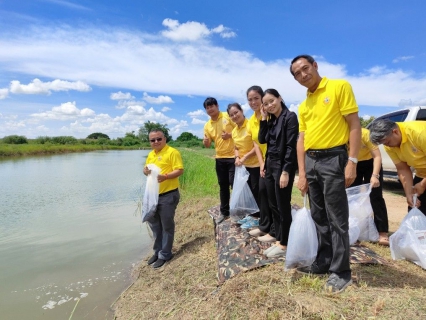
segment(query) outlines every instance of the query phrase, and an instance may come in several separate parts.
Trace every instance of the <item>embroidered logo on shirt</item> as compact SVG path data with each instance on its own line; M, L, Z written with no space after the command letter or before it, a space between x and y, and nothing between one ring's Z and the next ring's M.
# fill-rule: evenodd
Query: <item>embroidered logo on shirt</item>
M158 160L161 161L162 157L160 156L159 155Z
M324 101L323 99L324 104L328 104L330 102L330 98L329 97L325 97Z
M415 153L418 151L415 147L415 146L412 145L411 148L414 154Z

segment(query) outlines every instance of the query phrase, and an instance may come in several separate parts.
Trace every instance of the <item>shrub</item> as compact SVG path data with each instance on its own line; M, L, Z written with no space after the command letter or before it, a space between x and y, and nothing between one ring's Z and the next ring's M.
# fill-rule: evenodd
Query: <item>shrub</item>
M27 144L28 142L27 138L25 136L11 135L10 136L6 136L2 139L3 141L3 143L10 144Z

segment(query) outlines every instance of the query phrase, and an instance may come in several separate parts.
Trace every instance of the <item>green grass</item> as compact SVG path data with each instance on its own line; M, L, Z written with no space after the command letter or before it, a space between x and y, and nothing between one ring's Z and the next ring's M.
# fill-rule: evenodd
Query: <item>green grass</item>
M219 195L219 189L215 169L215 161L214 159L203 154L200 150L210 150L208 149L199 149L195 150L185 149L180 150L184 166L184 172L180 179L180 185L184 196L194 197L213 196Z
M0 144L0 157L17 156L41 155L48 154L72 153L73 152L85 152L99 150L122 150L139 149L139 147L128 147L108 145L89 145L85 144L67 145L38 144Z

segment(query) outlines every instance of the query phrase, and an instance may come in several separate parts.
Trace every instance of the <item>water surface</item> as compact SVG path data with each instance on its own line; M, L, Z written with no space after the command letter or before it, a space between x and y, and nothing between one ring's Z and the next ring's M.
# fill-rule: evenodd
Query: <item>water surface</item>
M151 242L146 226L142 225L137 207L144 181L142 170L148 151L138 150L134 151L99 151L95 152L1 160L0 165L0 310L2 319L68 319L74 308L74 319L98 319L111 318L112 314L108 307L130 283L129 273L132 267L150 250Z

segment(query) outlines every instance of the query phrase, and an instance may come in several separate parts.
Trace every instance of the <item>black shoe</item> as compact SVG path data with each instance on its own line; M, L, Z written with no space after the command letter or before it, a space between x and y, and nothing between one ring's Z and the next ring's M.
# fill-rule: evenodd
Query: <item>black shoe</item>
M156 269L157 269L163 266L167 261L160 258L158 258L152 265L153 268Z
M312 274L321 275L328 274L329 272L328 268L320 268L315 262L310 266L297 268L296 271L300 273L307 274Z
M152 264L158 260L158 256L154 254L149 260L148 259L147 265L151 265Z
M326 283L324 287L324 291L327 293L336 294L343 292L348 286L352 284L352 280L350 275L348 276L340 276L334 273L332 273Z
M218 218L216 220L216 224L219 224L225 220L229 219L230 218L229 215L226 215L220 214Z

